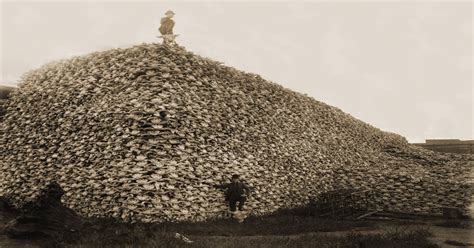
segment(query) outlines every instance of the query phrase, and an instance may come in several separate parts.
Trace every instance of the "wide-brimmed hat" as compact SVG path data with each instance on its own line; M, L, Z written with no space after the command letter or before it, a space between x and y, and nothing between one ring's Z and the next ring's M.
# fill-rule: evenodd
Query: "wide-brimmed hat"
M165 12L165 15L172 14L174 15L175 13L171 10L169 10Z

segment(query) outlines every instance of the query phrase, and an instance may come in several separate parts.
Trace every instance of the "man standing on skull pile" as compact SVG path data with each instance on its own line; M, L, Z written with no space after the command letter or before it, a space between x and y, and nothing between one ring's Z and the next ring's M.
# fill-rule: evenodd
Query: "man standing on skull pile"
M237 202L239 202L238 207L239 211L243 211L245 202L247 200L247 196L250 192L249 187L244 183L240 181L239 175L235 174L232 177L232 182L230 183L219 185L214 185L218 188L225 189L225 200L229 202L229 209L233 216L237 218L239 222L244 221L242 217L236 214L237 206Z
M175 40L176 35L173 34L173 28L175 24L175 23L172 19L175 14L173 11L169 10L165 13L165 18L164 16L161 20L161 25L159 29L159 30L162 35L163 40L165 45L175 44L174 38Z

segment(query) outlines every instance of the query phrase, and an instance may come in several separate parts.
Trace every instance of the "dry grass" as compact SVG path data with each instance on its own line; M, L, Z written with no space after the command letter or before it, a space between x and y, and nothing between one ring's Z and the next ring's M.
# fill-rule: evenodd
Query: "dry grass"
M400 229L374 234L364 234L353 232L341 235L319 234L314 234L310 233L294 236L277 236L273 235L263 236L230 236L226 237L218 236L192 236L194 243L188 244L181 240L175 239L173 233L159 232L161 233L139 232L133 232L128 235L121 237L117 234L113 240L104 233L92 236L84 239L75 244L69 244L64 247L171 247L210 248L214 247L219 248L232 248L236 247L251 248L315 247L375 247L379 248L383 247L418 248L439 247L428 240L429 232L424 229L420 229L408 231Z
M86 231L72 238L63 240L47 241L43 245L47 247L159 247L222 248L241 247L245 248L314 247L438 247L428 241L429 233L427 229L417 229L413 230L399 229L374 233L360 233L352 230L373 230L376 224L369 221L342 221L318 218L312 216L276 215L261 218L251 217L243 223L239 223L229 220L220 220L203 223L178 223L154 224L130 224L120 223L110 220L96 220L88 224ZM190 238L195 242L189 244L174 237L176 231Z
M451 228L462 228L467 229L471 227L471 223L469 220L459 219L454 219L452 220L444 220L435 224L437 226Z

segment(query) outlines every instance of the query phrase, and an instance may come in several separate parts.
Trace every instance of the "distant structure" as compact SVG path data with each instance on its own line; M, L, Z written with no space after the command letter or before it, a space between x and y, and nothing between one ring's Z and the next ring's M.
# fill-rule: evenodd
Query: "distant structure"
M470 154L474 154L474 140L469 140L449 139L428 139L423 143L413 143L413 144L424 148L430 150L437 152L454 153Z
M2 85L0 85L0 99L7 99L9 94L16 88L14 87Z
M4 104L9 95L15 88L13 87L6 86L0 85L0 121L3 115L4 115L6 110L5 109Z

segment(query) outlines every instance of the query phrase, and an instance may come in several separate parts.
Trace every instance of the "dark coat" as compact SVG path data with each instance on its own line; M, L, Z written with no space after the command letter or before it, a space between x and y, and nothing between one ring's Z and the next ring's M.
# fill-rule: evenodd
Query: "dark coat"
M161 20L161 25L159 29L159 30L162 35L166 35L173 34L173 28L175 23L171 18L167 17L163 17Z
M220 185L216 185L216 187L220 188L225 190L225 200L228 201L237 201L251 192L249 188L245 183L241 182L231 182L231 183Z

